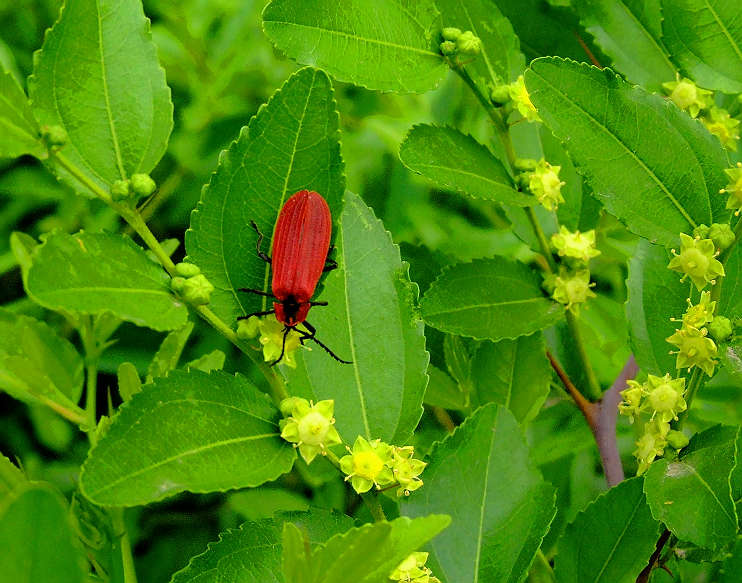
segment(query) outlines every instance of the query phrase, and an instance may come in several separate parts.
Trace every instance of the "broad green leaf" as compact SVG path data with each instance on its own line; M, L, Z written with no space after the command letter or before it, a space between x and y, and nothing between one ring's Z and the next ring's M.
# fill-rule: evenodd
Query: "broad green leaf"
M185 364L186 370L192 369L196 369L207 373L213 370L222 370L226 359L226 355L223 351L216 349L199 357Z
M721 290L719 302L716 313L727 317L731 319L742 317L742 244L737 243L731 252L724 266L726 276L718 280L717 285L721 283Z
M557 58L543 58L533 62L526 73L526 82L532 100L541 116L557 137L563 140L570 155L585 176L594 194L610 212L623 221L634 233L669 247L677 245L679 232L691 232L696 225L709 222L718 208L718 190L724 186L723 168L728 164L719 144L694 120L658 95L652 95L623 81L612 72Z
M40 403L60 406L74 410L81 394L83 383L83 360L70 342L59 335L45 323L23 315L0 309L0 388L16 398L31 403Z
M312 554L312 583L346 583L350 581L361 583L387 583L391 572L407 557L446 528L452 522L449 515L431 514L426 516L412 519L404 516L390 522L378 522L351 529L343 534L336 535Z
M662 82L675 80L676 73L661 39L661 17L660 0L579 0L573 4L580 17L581 23L593 37L604 53L610 57L615 68L626 76L628 80L654 92L660 92Z
M644 488L653 516L664 523L679 539L691 542L704 548L717 549L736 538L738 521L734 503L731 496L730 475L735 465L735 453L738 428L715 426L693 437L689 446L680 453L679 459L672 461L665 458L654 461L646 475Z
M309 502L306 497L292 490L282 489L271 487L261 487L242 490L229 495L228 500L228 507L248 520L255 521L273 517L276 513L291 512L301 512L309 510Z
M85 314L100 314L108 312L126 321L158 330L170 330L182 327L187 321L187 307L170 293L168 285L169 278L159 265L150 260L142 249L126 237L110 234L81 232L74 235L59 233L50 234L35 250L25 283L28 294L36 301L48 309Z
M80 487L86 497L98 505L134 506L149 503L183 491L208 492L255 486L274 479L291 469L296 455L293 448L279 437L278 412L265 394L261 393L243 377L219 372L210 373L172 371L169 376L157 379L120 408L107 432L89 454L81 472Z
M297 526L290 522L285 522L283 526L283 532L282 541L283 545L282 556L282 571L285 581L290 581L293 583L309 583L311 576L311 568L310 564L311 556L308 540Z
M660 531L660 525L653 518L642 488L643 479L633 478L623 482L602 494L582 511L566 529L559 542L555 573L558 583L634 583L638 575L647 564L656 544Z
M277 47L301 64L316 66L326 70L337 79L372 89L405 92L423 92L435 88L448 69L439 50L441 25L438 12L432 0L379 0L372 2L361 0L347 0L340 3L329 0L315 0L310 3L299 0L272 0L263 11L263 29Z
M411 516L422 516L431 513L450 513L454 518L450 527L429 545L431 555L428 564L435 574L446 583L469 581L521 582L548 529L555 512L553 487L545 482L529 458L529 453L517 422L506 408L489 403L479 409L442 442L434 446L423 474L425 486L402 503L402 513Z
M474 389L472 397L472 406L493 402L508 408L520 423L528 422L535 417L549 393L552 374L551 366L546 358L544 340L541 332L530 335L493 342L485 341L480 344L472 359L471 376Z
M427 125L419 125L413 127L401 145L399 155L404 165L414 172L421 174L439 187L452 190L473 197L520 206L531 206L537 203L535 197L526 195L514 189L513 182L505 167L490 151L486 146L478 143L475 139L452 128Z
M484 89L488 83L500 84L513 82L522 74L525 67L525 59L520 50L520 44L511 24L502 14L493 0L470 0L463 2L456 0L437 0L436 4L441 12L441 20L444 27L457 27L463 31L470 30L482 41L482 53L466 68L478 84Z
M88 569L86 558L74 532L66 502L60 494L50 486L43 483L34 483L19 489L4 498L0 506L0 571L2 580L7 582L84 583Z
M226 322L235 322L238 316L266 309L266 299L253 294L236 292L241 287L270 290L269 267L256 254L257 235L250 227L250 221L254 220L264 235L262 250L270 255L272 233L279 211L287 199L300 189L316 190L326 199L336 221L341 209L341 200L344 189L343 164L340 155L337 112L330 80L324 72L306 67L292 75L242 131L239 137L220 158L219 166L204 191L196 210L192 213L190 229L186 233L186 248L189 258L196 263L216 288L211 297L210 308Z
M135 173L149 173L164 154L172 127L173 108L164 72L158 63L156 51L140 2L111 2L104 4L96 0L66 0L58 21L47 33L42 49L35 54L33 75L28 79L33 112L41 125L60 125L67 131L68 141L61 152L91 180L106 191L113 181L126 178ZM81 184L66 171L58 167L59 175L79 190Z
M31 154L39 158L45 158L47 154L46 149L40 139L40 132L39 127L33 116L26 96L14 77L0 66L0 158L13 158L26 154Z
M739 17L739 3L735 0L662 0L663 28L664 42L681 70L704 88L732 93L742 93L742 22Z
M11 492L16 488L26 482L26 478L19 468L6 457L0 453L0 500L2 500Z
M244 523L239 528L226 531L220 535L219 541L209 544L207 551L192 558L187 566L173 575L170 583L284 583L280 575L281 568L282 534L284 521L292 523L299 527L300 531L308 534L310 545L315 548L336 534L344 532L353 526L354 522L352 518L335 512L314 508L306 513L290 513L277 518Z
M453 410L464 410L467 406L468 395L461 388L459 384L446 373L431 364L428 369L429 381L425 394L424 400L425 404Z
M188 322L182 327L172 331L164 338L160 346L149 365L147 372L147 382L151 382L155 377L167 376L168 373L176 368L181 355L193 329L193 322Z
M425 373L428 363L422 322L416 312L417 286L409 281L406 264L401 262L399 251L381 222L357 195L347 192L335 252L340 268L329 273L319 299L328 302L328 307L313 307L308 318L317 329L317 337L341 357L353 364L339 364L314 343L308 342L311 352L303 351L303 366L289 373L290 391L316 400L334 399L338 431L346 442L352 443L359 434L371 439L380 438L389 442L405 443L417 425L422 413L422 401L427 379Z
M718 582L719 583L736 583L739 577L739 573L742 572L742 538L738 538L731 552L731 555L726 558L722 567L722 574Z
M136 367L130 362L122 362L117 369L117 380L119 393L123 401L130 401L133 395L141 391L142 384Z
M425 295L422 301L423 317L428 325L448 333L481 339L501 340L529 334L552 325L563 317L564 307L546 297L542 291L540 277L524 265L498 256L455 265L444 270Z
M680 274L666 268L673 255L662 247L641 241L629 263L629 275L627 281L627 289L628 297L626 305L627 319L629 324L630 342L637 362L642 370L660 376L675 370L676 356L669 354L672 346L665 341L680 326L669 318L681 318L687 307L686 299L688 292L688 284L680 282Z

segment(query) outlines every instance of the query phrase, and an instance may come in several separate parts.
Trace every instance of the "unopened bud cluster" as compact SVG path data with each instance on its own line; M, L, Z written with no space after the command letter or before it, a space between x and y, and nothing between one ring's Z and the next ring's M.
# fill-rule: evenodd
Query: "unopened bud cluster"
M176 276L172 278L170 285L171 289L177 293L187 302L194 305L204 305L209 303L214 287L195 264L189 263L180 263L175 266Z
M537 198L540 204L550 211L555 210L559 204L565 202L560 189L566 184L558 177L562 167L551 164L542 158L541 160L520 159L516 161L516 166L520 166L521 172L516 179L521 186Z
M429 555L427 552L414 552L399 564L389 577L389 581L397 581L407 583L440 583L439 579L432 575L432 571L425 565Z
M699 87L692 81L686 78L679 78L675 81L663 83L663 87L671 100L681 109L688 112L691 117L700 119L709 132L717 136L724 147L733 151L737 151L737 143L740 137L739 130L740 121L730 116L728 111L715 105L712 92Z
M467 30L462 32L459 28L452 27L443 28L441 35L442 41L439 47L442 54L448 57L456 57L460 56L467 57L475 57L481 53L481 40L472 32Z
M247 319L239 321L236 333L238 337L243 340L251 339L259 336L259 341L262 347L264 362L275 362L279 360L291 368L297 368L296 353L300 346L310 351L310 348L301 344L302 334L292 327L287 331L285 325L272 316L262 317L252 316Z
M130 200L134 201L151 195L156 189L156 184L148 174L133 174L128 180L118 180L113 182L110 191L111 197L114 201L119 202Z

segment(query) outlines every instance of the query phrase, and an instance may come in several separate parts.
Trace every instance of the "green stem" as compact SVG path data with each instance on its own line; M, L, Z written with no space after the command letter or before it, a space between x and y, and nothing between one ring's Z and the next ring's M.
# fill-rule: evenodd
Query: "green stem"
M566 310L566 317L567 325L577 350L577 356L584 371L588 386L588 396L592 401L596 401L600 399L602 395L602 391L589 359L579 326L577 318L571 310Z
M137 583L137 578L129 535L124 522L124 508L112 508L108 511L111 517L114 534L117 537L120 548L123 571L124 583Z
M679 419L674 425L674 429L679 430L681 429L689 414L692 402L698 391L703 383L703 372L700 368L696 367L692 371L685 394L686 410L679 415Z
M533 207L525 207L524 211L531 225L533 231L538 241L542 253L546 261L547 271L549 273L555 272L557 267L546 236L535 214Z
M137 210L117 205L117 209L121 215L140 237L147 246L155 255L163 267L171 276L175 276L175 265L170 256L166 253Z
M387 518L376 493L371 491L361 494L361 497L368 508L375 522L387 521Z

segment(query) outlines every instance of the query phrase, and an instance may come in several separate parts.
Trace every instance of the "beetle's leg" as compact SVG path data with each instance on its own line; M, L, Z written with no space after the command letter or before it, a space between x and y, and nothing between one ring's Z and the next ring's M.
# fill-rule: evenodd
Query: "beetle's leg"
M317 302L309 302L309 305L312 306L327 306L329 302L325 301L319 301Z
M253 316L262 316L275 313L275 312L274 308L273 310L261 311L248 314L241 316L237 318L238 321L241 320L247 319Z
M269 297L273 298L275 296L271 293L267 292L250 288L237 288L237 290L236 291L248 293L251 293L262 296Z
M328 272L337 269L338 265L336 260L330 258L330 254L332 253L335 248L334 244L328 250L327 257L325 261L325 265L322 272Z
M282 341L282 349L279 358L273 362L269 364L269 367L272 367L279 363L283 358L285 353L285 349L287 337L291 329L289 326L285 326Z
M327 352L332 357L337 361L344 364L352 364L352 361L347 361L340 358L328 347L316 338L316 329L309 323L306 320L302 323L308 332L296 329L302 336L300 341L303 346L303 340L311 339Z
M256 253L261 259L267 263L271 263L271 259L268 255L261 251L261 246L263 238L264 237L262 233L259 229L255 222L251 220L250 222L251 226L256 232L258 236L256 243Z

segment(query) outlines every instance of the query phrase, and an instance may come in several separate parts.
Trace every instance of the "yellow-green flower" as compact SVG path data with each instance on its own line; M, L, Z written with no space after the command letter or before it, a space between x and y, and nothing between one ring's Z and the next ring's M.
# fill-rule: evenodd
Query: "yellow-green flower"
M341 439L334 426L335 420L333 416L334 410L334 400L324 400L314 404L304 399L296 397L291 397L281 402L280 408L285 417L279 423L282 438L291 443L295 444L304 460L309 464L320 453L324 455L327 447L341 443Z
M361 493L367 492L374 486L379 489L395 482L391 468L393 455L391 446L383 442L379 439L369 442L361 436L358 436L349 455L340 458L340 469L346 476L346 481L350 481L352 486L356 492Z
M716 302L711 300L711 294L709 291L701 292L700 302L694 306L688 298L688 307L682 318L682 323L684 328L691 327L699 329L709 323L713 320Z
M562 167L551 165L543 159L541 159L534 170L526 175L528 180L528 189L539 201L547 210L553 210L557 208L559 204L565 202L561 192L561 188L565 183L559 179L559 174Z
M740 121L731 117L727 110L714 106L709 109L708 115L701 118L708 131L718 137L722 145L726 148L733 151L737 151L737 143L740 138L739 129Z
M627 380L628 388L620 392L623 401L618 406L620 415L630 416L629 422L633 423L638 418L641 412L642 400L643 396L642 385L636 381L632 380Z
M671 100L682 110L687 110L690 116L694 118L697 117L700 111L709 107L712 103L711 99L712 93L711 91L699 88L694 82L686 78L682 78L672 82L663 83L662 86L668 93Z
M689 276L699 291L703 289L709 282L715 282L716 278L725 274L723 266L716 258L718 254L713 243L710 239L693 238L684 233L680 233L681 249L680 254L673 250L674 258L668 263L668 268L684 274L680 281L683 281Z
M392 473L399 486L397 490L397 496L409 496L410 493L418 489L423 485L423 481L419 477L427 464L418 459L413 458L414 450L413 446L405 446L403 447L393 447Z
M633 452L639 463L637 475L642 475L649 467L654 459L658 456L663 455L667 442L666 438L670 431L669 423L653 420L645 424L644 433L636 443L637 449Z
M567 309L576 311L580 303L586 302L589 298L596 297L596 294L589 289L595 285L590 282L590 272L586 269L575 271L571 271L561 267L558 275L553 280L553 284L554 290L552 294L553 299L558 302L566 305Z
M676 365L677 369L690 368L693 366L697 366L703 370L708 376L712 376L717 362L714 358L717 354L718 350L716 345L711 338L708 337L706 328L699 329L691 327L683 327L665 340L678 347Z
M428 553L424 552L414 552L399 564L389 577L390 581L401 581L407 583L441 583L438 579L432 576L432 572L425 564L428 558Z
M300 345L301 335L296 330L292 328L286 334L284 325L274 317L269 316L258 320L258 325L260 333L259 341L263 347L263 353L264 361L269 362L274 362L280 358L283 349L283 357L281 362L292 368L296 368L295 354ZM285 348L284 347L284 337L285 333Z
M587 263L592 258L600 255L600 251L595 248L595 243L596 237L594 228L582 234L579 230L572 232L563 225L560 228L559 233L552 235L551 240L552 244L555 248L560 256L571 258Z
M738 163L735 168L728 169L724 170L730 179L730 183L725 188L720 190L720 194L729 194L726 205L726 209L734 209L738 215L741 208L742 210L742 163Z
M684 399L685 385L685 378L673 379L668 373L662 377L658 377L650 374L645 384L644 389L647 395L647 401L650 408L653 412L651 417L658 420L663 423L667 423L678 418L678 414L686 410L687 405Z
M523 75L520 75L515 82L509 85L508 88L511 100L522 116L528 121L541 121L537 111L531 100L525 85Z

